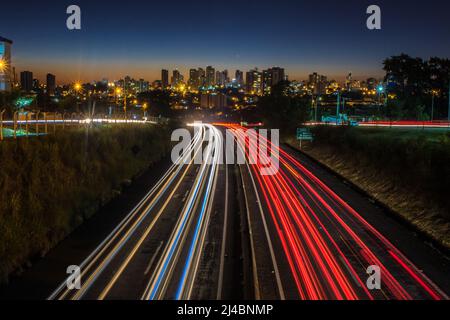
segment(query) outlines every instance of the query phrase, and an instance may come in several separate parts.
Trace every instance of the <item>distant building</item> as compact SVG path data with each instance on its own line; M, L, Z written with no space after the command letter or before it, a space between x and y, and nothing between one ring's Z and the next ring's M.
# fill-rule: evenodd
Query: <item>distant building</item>
M172 77L171 82L172 87L174 87L182 83L183 81L183 76L181 74L178 70L174 70L173 73Z
M227 106L227 97L225 94L221 93L213 93L209 94L201 94L200 99L200 104L201 108L210 109L219 108L223 108Z
M189 75L189 79L188 84L191 89L198 89L200 86L200 74L199 70L195 69L190 69Z
M153 80L152 87L154 89L162 89L162 81L160 80L155 80L154 82Z
M219 86L220 86L224 85L224 81L225 82L222 76L222 72L218 71L216 71L215 76L215 84Z
M318 73L314 73L310 75L309 76L309 80L308 85L314 95L321 95L326 94L326 89L328 85L328 81L327 77L323 75L319 75Z
M347 75L345 85L347 91L351 91L352 89L352 82L353 82L352 78L352 74L351 72Z
M285 80L286 78L285 74L285 70L282 68L276 67L274 67L263 71L263 90L264 94L270 94L271 90L272 87Z
M378 81L374 78L370 78L368 79L367 79L366 83L368 91L369 90L374 90L376 87L378 83Z
M140 93L148 91L150 87L150 83L149 82L144 80L145 79L139 79L138 83L137 84L137 92Z
M219 71L216 72L216 81L215 79L216 85L221 86L225 86L230 82L229 79L228 74L228 70L225 70L221 72Z
M20 73L20 82L22 90L29 92L33 90L33 73L29 71L24 71Z
M32 90L36 92L38 92L39 89L40 91L41 86L40 81L37 79L33 79L33 85Z
M163 68L161 75L161 80L162 88L165 89L169 87L169 71L164 69Z
M244 73L242 71L238 70L236 70L235 75L235 80L237 84L241 87L245 86L244 85Z
M215 85L215 70L212 66L208 66L206 69L206 86L209 87L210 87Z
M0 91L11 91L11 47L13 42L7 39L0 36Z
M261 95L262 93L263 88L262 83L262 75L261 71L260 73L256 67L255 69L251 70L246 73L246 79L247 93L250 94Z
M204 69L203 68L199 68L198 70L199 82L199 87L205 87L206 85L206 73Z
M268 70L264 70L263 72L262 85L263 93L266 94L270 94L272 86L272 74L270 69Z
M270 69L270 71L272 75L272 86L276 85L281 82L285 80L286 80L285 69L283 68L278 67L274 67Z
M46 84L47 94L49 95L53 95L55 94L56 86L56 79L55 75L49 73L46 77Z

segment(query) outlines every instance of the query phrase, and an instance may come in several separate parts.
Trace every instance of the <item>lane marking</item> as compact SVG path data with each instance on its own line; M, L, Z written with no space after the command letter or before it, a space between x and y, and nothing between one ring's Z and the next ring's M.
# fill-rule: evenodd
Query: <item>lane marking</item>
M226 191L225 192L225 203L224 220L223 233L221 251L221 257L219 271L219 278L217 294L216 299L218 300L222 300L223 281L224 265L227 235L228 214L229 200L229 173L228 166L229 165L225 164L225 173L226 177L225 186Z

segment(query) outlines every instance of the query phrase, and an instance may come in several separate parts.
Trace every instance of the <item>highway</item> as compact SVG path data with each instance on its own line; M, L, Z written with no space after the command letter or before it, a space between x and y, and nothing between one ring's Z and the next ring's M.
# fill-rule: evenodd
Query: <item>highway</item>
M260 299L344 300L367 300L390 299L400 300L423 299L449 299L437 286L384 236L313 173L300 163L292 153L276 146L255 131L246 129L237 125L224 125L227 129L231 130L237 139L241 151L245 151L247 161L240 168L248 206L247 216L250 231L255 298ZM279 162L279 171L273 175L264 175L263 170L270 162L266 152L259 152L258 157L253 153L262 146L256 141L263 142L276 152ZM369 265L379 267L381 278L381 290L370 290L367 285ZM259 159L250 163L249 159Z
M47 299L68 300L91 299L141 299L145 300L164 299L192 299L195 280L198 274L213 206L217 184L219 158L223 140L217 129L209 125L200 125L188 149L170 168L160 180L98 247L80 264L82 284L81 290L68 290L65 280ZM204 156L202 164L195 164L194 159L202 151Z
M450 264L445 258L429 250L427 246L390 220L379 216L385 214L359 195L365 209L359 212L347 202L354 194L344 200L337 192L338 186L322 176L295 152L276 145L255 131L231 124L195 124L195 134L188 148L155 185L109 234L79 265L81 269L81 290L69 290L64 279L47 299L54 300L114 300L118 299L145 300L249 299L264 300L381 300L448 299L447 293L435 284L436 279L448 292L447 273ZM223 164L225 128L234 136L237 149L244 155L244 163ZM378 267L381 277L379 290L367 287L369 266ZM274 159L268 156L267 149L275 151L274 155L280 169L268 175L267 169ZM414 263L389 240L387 235L414 257ZM433 270L433 281L421 269ZM204 161L194 161L201 153Z

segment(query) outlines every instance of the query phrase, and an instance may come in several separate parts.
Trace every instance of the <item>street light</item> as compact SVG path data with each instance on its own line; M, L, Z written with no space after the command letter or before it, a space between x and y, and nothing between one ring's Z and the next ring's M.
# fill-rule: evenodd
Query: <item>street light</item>
M2 110L0 113L0 141L4 140L3 139L3 116L6 111L7 110Z
M433 89L431 92L432 96L432 100L431 113L431 121L434 121L434 113L435 97L439 94L438 90Z
M77 82L74 84L74 88L76 92L76 96L77 102L76 100L77 111L79 110L79 106L80 104L79 99L80 101L80 91L82 90L82 86L81 83Z
M384 86L380 83L377 87L377 91L380 97L382 96L380 95L384 95L384 104L383 102L384 107L386 107L388 100L388 96Z

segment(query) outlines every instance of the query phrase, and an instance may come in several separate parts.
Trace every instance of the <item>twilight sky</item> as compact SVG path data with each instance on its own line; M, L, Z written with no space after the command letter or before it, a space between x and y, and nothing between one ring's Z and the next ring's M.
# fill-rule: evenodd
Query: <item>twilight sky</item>
M358 78L382 75L382 62L384 58L403 52L425 58L432 56L450 57L450 0L411 1L407 0L347 0L343 1L321 0L226 0L167 1L139 0L116 1L98 0L48 0L30 1L5 1L1 4L0 35L13 40L13 64L19 72L25 70L33 71L38 78L43 78L48 72L56 74L58 83L80 80L87 81L104 78L111 80L128 75L149 80L160 79L160 68L179 68L186 76L188 68L193 67L212 65L220 69L227 69L234 74L235 69L247 70L254 67L265 68L271 66L284 66L291 79L304 79L309 73L316 71L340 80L350 71ZM69 31L66 27L66 7L72 4L80 5L82 13L82 31ZM382 10L382 31L371 31L366 28L366 8L371 4L378 4Z

